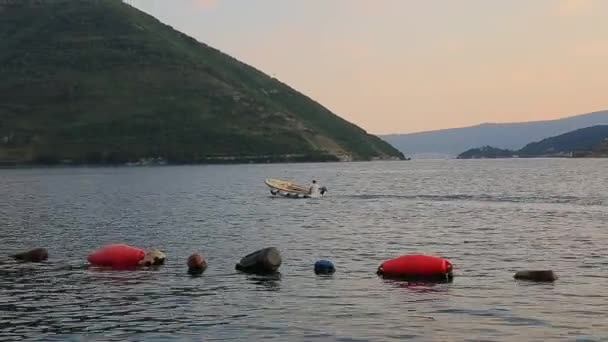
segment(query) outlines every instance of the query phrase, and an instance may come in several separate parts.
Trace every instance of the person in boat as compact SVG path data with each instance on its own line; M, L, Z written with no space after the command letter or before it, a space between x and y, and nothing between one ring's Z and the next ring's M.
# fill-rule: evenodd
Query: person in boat
M316 181L317 180L313 180L309 190L309 194L312 196L315 196L320 194L319 190L319 186Z

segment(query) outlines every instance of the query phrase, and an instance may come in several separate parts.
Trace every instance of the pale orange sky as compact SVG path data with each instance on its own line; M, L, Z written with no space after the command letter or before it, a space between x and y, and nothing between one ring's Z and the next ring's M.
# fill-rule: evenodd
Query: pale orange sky
M608 108L608 0L287 0L131 0L134 5L182 31L274 76L318 101L339 115L373 133L400 133L471 125L479 123L540 120L585 113Z

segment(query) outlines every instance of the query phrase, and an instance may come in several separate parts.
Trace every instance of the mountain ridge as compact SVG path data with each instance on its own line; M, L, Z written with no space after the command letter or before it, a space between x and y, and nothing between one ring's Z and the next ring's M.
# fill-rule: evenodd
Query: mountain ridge
M414 155L434 154L452 158L465 150L481 146L491 146L502 149L519 149L529 142L565 133L577 129L603 124L608 124L608 110L603 110L551 120L545 120L525 122L499 123L485 123L471 126L405 134L397 134L381 135L381 137L399 149L404 153Z

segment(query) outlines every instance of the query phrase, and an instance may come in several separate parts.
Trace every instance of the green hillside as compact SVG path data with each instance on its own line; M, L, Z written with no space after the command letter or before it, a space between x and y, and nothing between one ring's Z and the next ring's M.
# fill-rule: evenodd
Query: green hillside
M335 115L314 101L275 79L179 32L148 15L117 0L77 1L60 0L40 1L14 0L0 3L0 147L0 163L122 163L150 157L160 157L176 163L243 161L300 161L402 159L403 155L387 143Z

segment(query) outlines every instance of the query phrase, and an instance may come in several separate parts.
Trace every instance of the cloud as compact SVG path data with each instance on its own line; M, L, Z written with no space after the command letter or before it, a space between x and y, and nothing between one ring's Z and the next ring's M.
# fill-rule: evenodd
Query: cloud
M583 14L588 13L594 8L595 0L559 0L555 12L558 16L567 17L579 15Z

